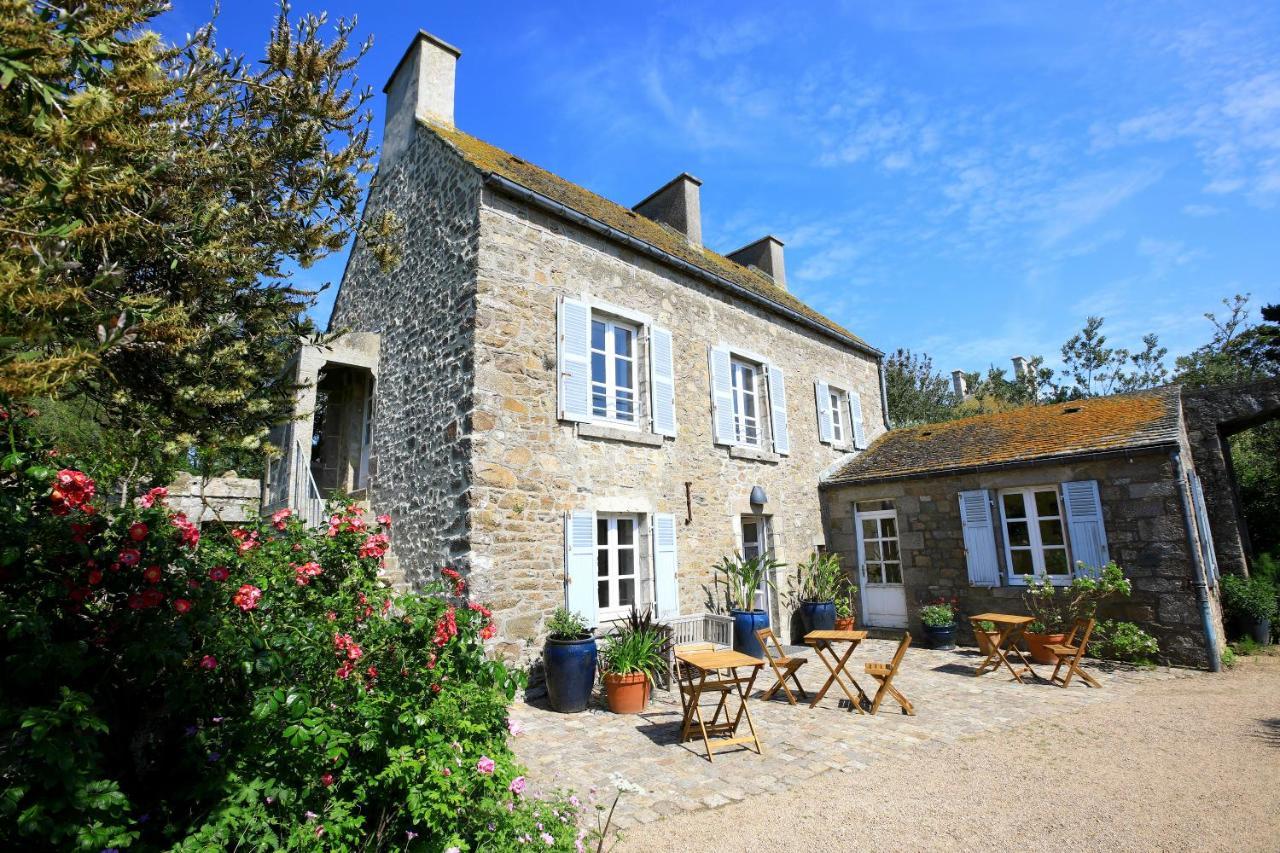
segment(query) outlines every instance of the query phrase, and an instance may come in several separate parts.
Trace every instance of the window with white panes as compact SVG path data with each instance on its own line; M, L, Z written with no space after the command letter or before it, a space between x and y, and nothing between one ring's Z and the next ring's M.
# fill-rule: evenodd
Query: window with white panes
M836 444L843 444L847 439L847 414L849 410L847 392L834 388L830 388L829 403L831 415L832 433L832 441Z
M888 509L858 510L858 520L861 526L861 537L863 552L864 582L871 585L903 584L896 518L892 503L880 501L875 504L888 504Z
M604 620L625 615L633 605L639 606L639 517L634 515L601 515L597 515L597 600L599 619Z
M1057 486L1001 490L1000 495L1000 507L1005 541L1006 563L1011 581L1017 582L1025 575L1067 578L1071 572L1063 515Z
M593 316L591 326L591 405L593 418L632 427L638 423L637 403L637 340L640 332L636 326L602 316Z
M759 382L760 370L758 365L734 357L731 361L731 377L736 441L741 444L757 446L761 444L761 431Z

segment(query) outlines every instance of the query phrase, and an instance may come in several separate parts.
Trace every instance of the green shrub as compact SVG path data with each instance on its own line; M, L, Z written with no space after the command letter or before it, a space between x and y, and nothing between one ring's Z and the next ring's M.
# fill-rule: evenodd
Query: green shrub
M563 640L572 640L581 638L590 633L585 621L578 615L562 607L556 609L548 622L548 634L551 638Z
M1223 667L1229 669L1235 666L1237 662L1237 657L1231 646L1225 646L1221 654L1220 659Z
M923 625L931 627L946 627L953 626L955 622L955 600L938 599L922 607L920 611L920 618Z
M1275 620L1277 613L1277 594L1276 587L1264 577L1255 575L1247 578L1232 574L1226 574L1221 577L1221 589L1223 606L1229 616L1250 621Z
M358 506L336 507L326 530L309 531L286 512L246 529L199 529L165 506L164 490L154 490L135 504L109 510L97 500L96 484L75 459L53 457L29 437L22 415L0 407L9 445L0 465L0 621L4 634L0 688L0 845L9 850L42 847L88 851L136 846L148 849L506 849L525 836L543 849L570 850L577 839L575 807L533 797L509 748L507 707L522 677L485 655L483 641L494 633L488 610L467 598L465 579L449 568L420 595L392 596L378 584L377 570L388 541L389 518L367 523Z
M1158 641L1132 622L1106 620L1096 624L1090 645L1090 652L1097 658L1130 662L1145 665L1154 664L1159 651Z

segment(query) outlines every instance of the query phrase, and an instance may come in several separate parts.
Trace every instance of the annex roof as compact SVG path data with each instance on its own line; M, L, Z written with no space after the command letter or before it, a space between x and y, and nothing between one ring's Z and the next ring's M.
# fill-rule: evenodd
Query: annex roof
M1140 392L1022 408L945 422L889 431L876 439L869 448L824 480L824 486L914 478L982 469L1063 460L1084 455L1175 445L1180 427L1180 386L1172 385Z
M482 172L503 178L686 262L717 278L725 280L784 310L798 314L858 348L878 356L880 352L861 338L807 305L758 270L737 263L711 250L693 245L679 233L630 209L609 200L456 128L421 120L421 125L449 144L467 162Z

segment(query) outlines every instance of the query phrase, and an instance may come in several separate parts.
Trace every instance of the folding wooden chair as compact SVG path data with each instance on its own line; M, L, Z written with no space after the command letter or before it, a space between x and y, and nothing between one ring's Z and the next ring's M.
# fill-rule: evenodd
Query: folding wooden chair
M915 716L915 709L911 702L892 684L911 641L911 633L905 633L890 663L882 663L870 662L865 664L865 672L879 682L879 686L871 705L870 714L876 714L886 694L892 696L901 707L903 714Z
M1068 686L1074 675L1078 675L1087 685L1097 688L1102 687L1093 677L1079 667L1079 662L1084 655L1092 631L1095 625L1095 619L1076 619L1063 644L1053 644L1046 647L1058 660L1050 680L1054 684L1060 684L1064 689ZM1059 673L1064 664L1068 666L1065 675L1060 677ZM1081 638L1076 641L1077 634Z
M808 695L798 680L797 670L806 663L808 659L788 657L772 629L766 627L755 632L766 659L778 679L761 697L762 701L768 701L775 695L779 688L783 690L791 706L797 704L795 697L785 683L789 677L800 695L807 699ZM774 650L770 651L770 643L772 643Z

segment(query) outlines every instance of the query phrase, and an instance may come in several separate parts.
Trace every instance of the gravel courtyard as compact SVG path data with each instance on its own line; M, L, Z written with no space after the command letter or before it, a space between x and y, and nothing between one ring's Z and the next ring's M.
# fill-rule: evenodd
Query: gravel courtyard
M1141 680L1112 699L962 738L938 747L882 756L857 773L824 772L778 793L759 795L718 808L685 813L625 830L618 851L878 849L943 850L974 848L993 850L1182 850L1277 851L1280 842L1280 657L1244 658L1235 670L1220 675Z

